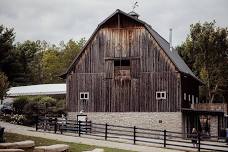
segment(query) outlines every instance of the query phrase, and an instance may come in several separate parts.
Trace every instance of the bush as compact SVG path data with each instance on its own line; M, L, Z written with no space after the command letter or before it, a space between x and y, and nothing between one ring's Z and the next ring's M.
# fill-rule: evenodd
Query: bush
M10 119L8 115L3 117L4 120L10 122L20 124L29 125L33 125L35 122L36 115L43 116L46 114L54 115L57 116L61 116L62 114L66 114L65 109L65 100L57 100L51 97L47 96L22 96L16 98L13 103L13 107L14 113L16 115L11 115L11 117Z
M13 104L14 113L17 114L23 114L23 110L25 105L29 102L29 98L26 96L21 96L16 98L15 97Z
M39 109L39 104L36 102L29 102L24 106L23 110L24 112L23 113L28 115L32 115L40 112L38 111Z
M4 114L0 116L0 120L7 122L13 123L16 124L24 124L24 122L26 119L24 115L17 115L19 114L13 115L8 114Z
M11 123L19 124L23 124L26 119L24 115L20 115L16 114L17 115L13 115L11 118Z
M48 96L34 96L36 97L32 97L31 100L30 98L31 102L39 103L38 104L42 106L42 105L45 106L50 107L51 106L55 106L56 104L56 99L53 98Z
M0 115L0 120L7 122L10 122L11 120L12 115L8 114L4 114Z
M40 101L39 102L39 103L44 105L48 107L56 106L56 101L57 103L56 99L53 98L48 96L43 96L45 97L42 97Z

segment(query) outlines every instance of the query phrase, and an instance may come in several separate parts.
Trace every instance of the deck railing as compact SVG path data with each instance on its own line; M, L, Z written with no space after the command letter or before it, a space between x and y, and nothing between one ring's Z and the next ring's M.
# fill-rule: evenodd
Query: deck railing
M228 106L226 103L199 103L197 104L193 104L192 107L193 109L202 110L217 111L221 111L227 114Z

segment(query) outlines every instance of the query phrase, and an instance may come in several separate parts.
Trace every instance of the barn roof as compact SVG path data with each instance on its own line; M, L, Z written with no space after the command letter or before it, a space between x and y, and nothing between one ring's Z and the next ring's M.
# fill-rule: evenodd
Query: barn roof
M57 95L66 94L66 84L41 84L37 85L23 86L15 87L11 87L7 92L7 96L10 97L22 96L29 95Z
M79 54L78 55L74 60L67 70L61 77L66 77L67 74L71 69L78 59L79 59L86 47L103 24L104 24L111 18L118 13L126 16L137 22L142 24L149 32L159 45L165 52L170 59L180 72L186 75L191 76L195 79L201 83L203 82L194 75L194 74L184 61L179 55L176 50L170 51L170 47L169 42L168 42L153 29L150 25L143 21L124 12L118 9L115 12L108 17L102 22L101 22L93 33L92 35L86 43Z

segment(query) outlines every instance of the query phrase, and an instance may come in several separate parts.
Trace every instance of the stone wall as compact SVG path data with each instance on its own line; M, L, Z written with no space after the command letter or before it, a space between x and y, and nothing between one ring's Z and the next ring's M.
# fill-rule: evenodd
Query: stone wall
M156 129L160 129L164 130L165 129L171 131L182 132L182 113L180 112L121 112L110 113L100 112L95 112L91 113L83 113L88 116L88 120L90 120L95 123L106 123L115 125L130 126L134 126L143 128ZM68 119L76 119L76 115L80 113L72 112L68 112Z
M218 136L218 116L211 116L210 121L210 132L211 136Z

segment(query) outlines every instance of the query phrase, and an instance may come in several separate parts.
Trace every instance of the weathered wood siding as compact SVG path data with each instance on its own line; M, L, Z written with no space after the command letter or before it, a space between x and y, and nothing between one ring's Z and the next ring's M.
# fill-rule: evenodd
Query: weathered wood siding
M142 26L136 25L138 26L124 27L123 25L118 27L111 27L112 24L108 24L99 30L85 49L84 53L81 56L79 62L77 62L72 70L72 74L67 76L67 85L68 89L67 94L67 110L73 112L82 110L78 93L88 91L89 93L89 98L87 111L92 112L173 112L180 111L181 101L181 90L180 75L173 64L148 31ZM131 80L127 81L119 81L114 78L114 59L129 59L130 61ZM156 100L156 91L167 91L167 100Z

